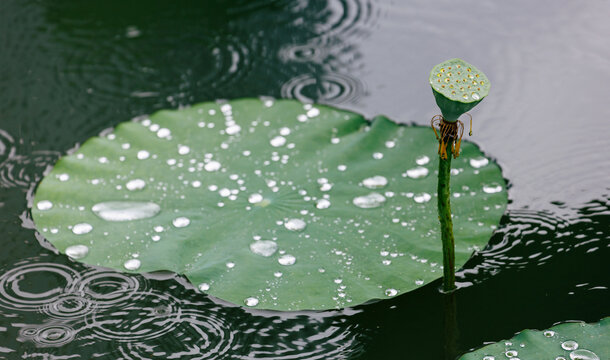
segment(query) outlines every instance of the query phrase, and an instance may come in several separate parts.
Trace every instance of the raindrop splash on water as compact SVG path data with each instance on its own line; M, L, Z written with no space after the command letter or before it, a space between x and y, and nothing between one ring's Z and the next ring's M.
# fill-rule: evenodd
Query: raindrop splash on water
M91 209L96 215L105 220L118 222L125 221L130 221L149 218L153 217L159 213L161 209L159 205L151 202L129 201L109 201L95 204Z

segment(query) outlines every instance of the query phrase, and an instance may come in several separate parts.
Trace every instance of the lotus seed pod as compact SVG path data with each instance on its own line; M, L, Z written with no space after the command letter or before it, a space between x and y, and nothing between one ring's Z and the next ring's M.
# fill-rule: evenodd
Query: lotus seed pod
M435 66L431 71L429 80L435 97L436 102L440 109L445 120L449 122L455 122L460 116L474 107L489 93L490 83L485 74L470 64L458 58L454 58L441 63Z

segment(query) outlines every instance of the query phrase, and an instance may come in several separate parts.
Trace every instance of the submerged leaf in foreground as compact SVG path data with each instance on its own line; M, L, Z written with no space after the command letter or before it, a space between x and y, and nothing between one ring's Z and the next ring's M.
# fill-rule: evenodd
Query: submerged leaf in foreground
M149 272L166 269L186 276L194 285L212 295L242 305L279 310L324 309L356 305L375 298L385 298L409 291L442 276L442 256L435 197L436 181L430 173L437 169L436 144L429 128L399 125L381 116L369 122L357 114L325 106L305 105L292 100L266 101L246 99L222 103L205 103L177 111L159 111L143 121L120 123L112 134L87 140L77 152L61 159L38 187L32 211L37 228L59 250L85 263L126 271ZM480 166L483 155L474 144L465 143L460 158L453 163L452 177L457 267L462 266L474 251L485 246L505 209L508 194L499 167L489 160Z
M493 360L508 359L533 360L544 359L567 360L601 360L610 358L610 318L604 318L599 323L589 324L582 322L570 322L560 324L543 331L533 330L524 330L511 339L488 345L468 354L463 355L459 360Z

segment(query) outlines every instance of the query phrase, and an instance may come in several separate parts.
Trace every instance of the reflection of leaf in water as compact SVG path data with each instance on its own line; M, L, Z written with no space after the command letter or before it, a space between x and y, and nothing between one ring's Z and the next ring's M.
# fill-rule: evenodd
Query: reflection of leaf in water
M203 291L238 304L278 310L321 309L349 306L406 292L440 277L442 257L434 198L436 180L428 174L436 169L436 139L429 128L402 126L378 116L371 124L359 115L325 106L304 105L298 102L244 99L221 104L206 103L178 111L161 111L140 123L121 123L113 134L88 140L76 153L62 158L38 187L32 213L38 228L60 252L77 255L82 262L124 270L145 272L168 270L183 274ZM505 209L507 196L500 170L494 162L471 167L469 160L483 156L473 144L465 143L462 156L454 162L454 211L457 266L461 266L475 249L484 247Z

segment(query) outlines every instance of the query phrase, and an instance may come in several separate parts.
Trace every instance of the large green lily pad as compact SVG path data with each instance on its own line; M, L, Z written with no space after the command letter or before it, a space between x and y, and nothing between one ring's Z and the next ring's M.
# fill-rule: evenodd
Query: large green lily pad
M551 359L558 360L601 360L610 358L610 318L604 318L599 323L589 324L582 322L570 322L560 324L543 331L533 330L524 330L511 339L488 345L468 354L463 355L459 360L498 360L502 359L527 360Z
M85 263L113 268L122 271L147 272L167 270L182 274L203 291L233 303L267 309L285 310L338 308L405 293L442 276L442 255L435 200L438 144L430 128L400 125L380 116L370 123L358 114L325 106L307 105L291 100L244 99L221 103L204 103L178 111L159 111L145 120L121 123L108 135L87 140L74 154L63 157L38 186L32 211L37 228L58 250ZM484 157L476 145L465 143L460 158L454 161L453 198L457 266L462 266L475 249L484 247L505 209L508 194L499 167Z

